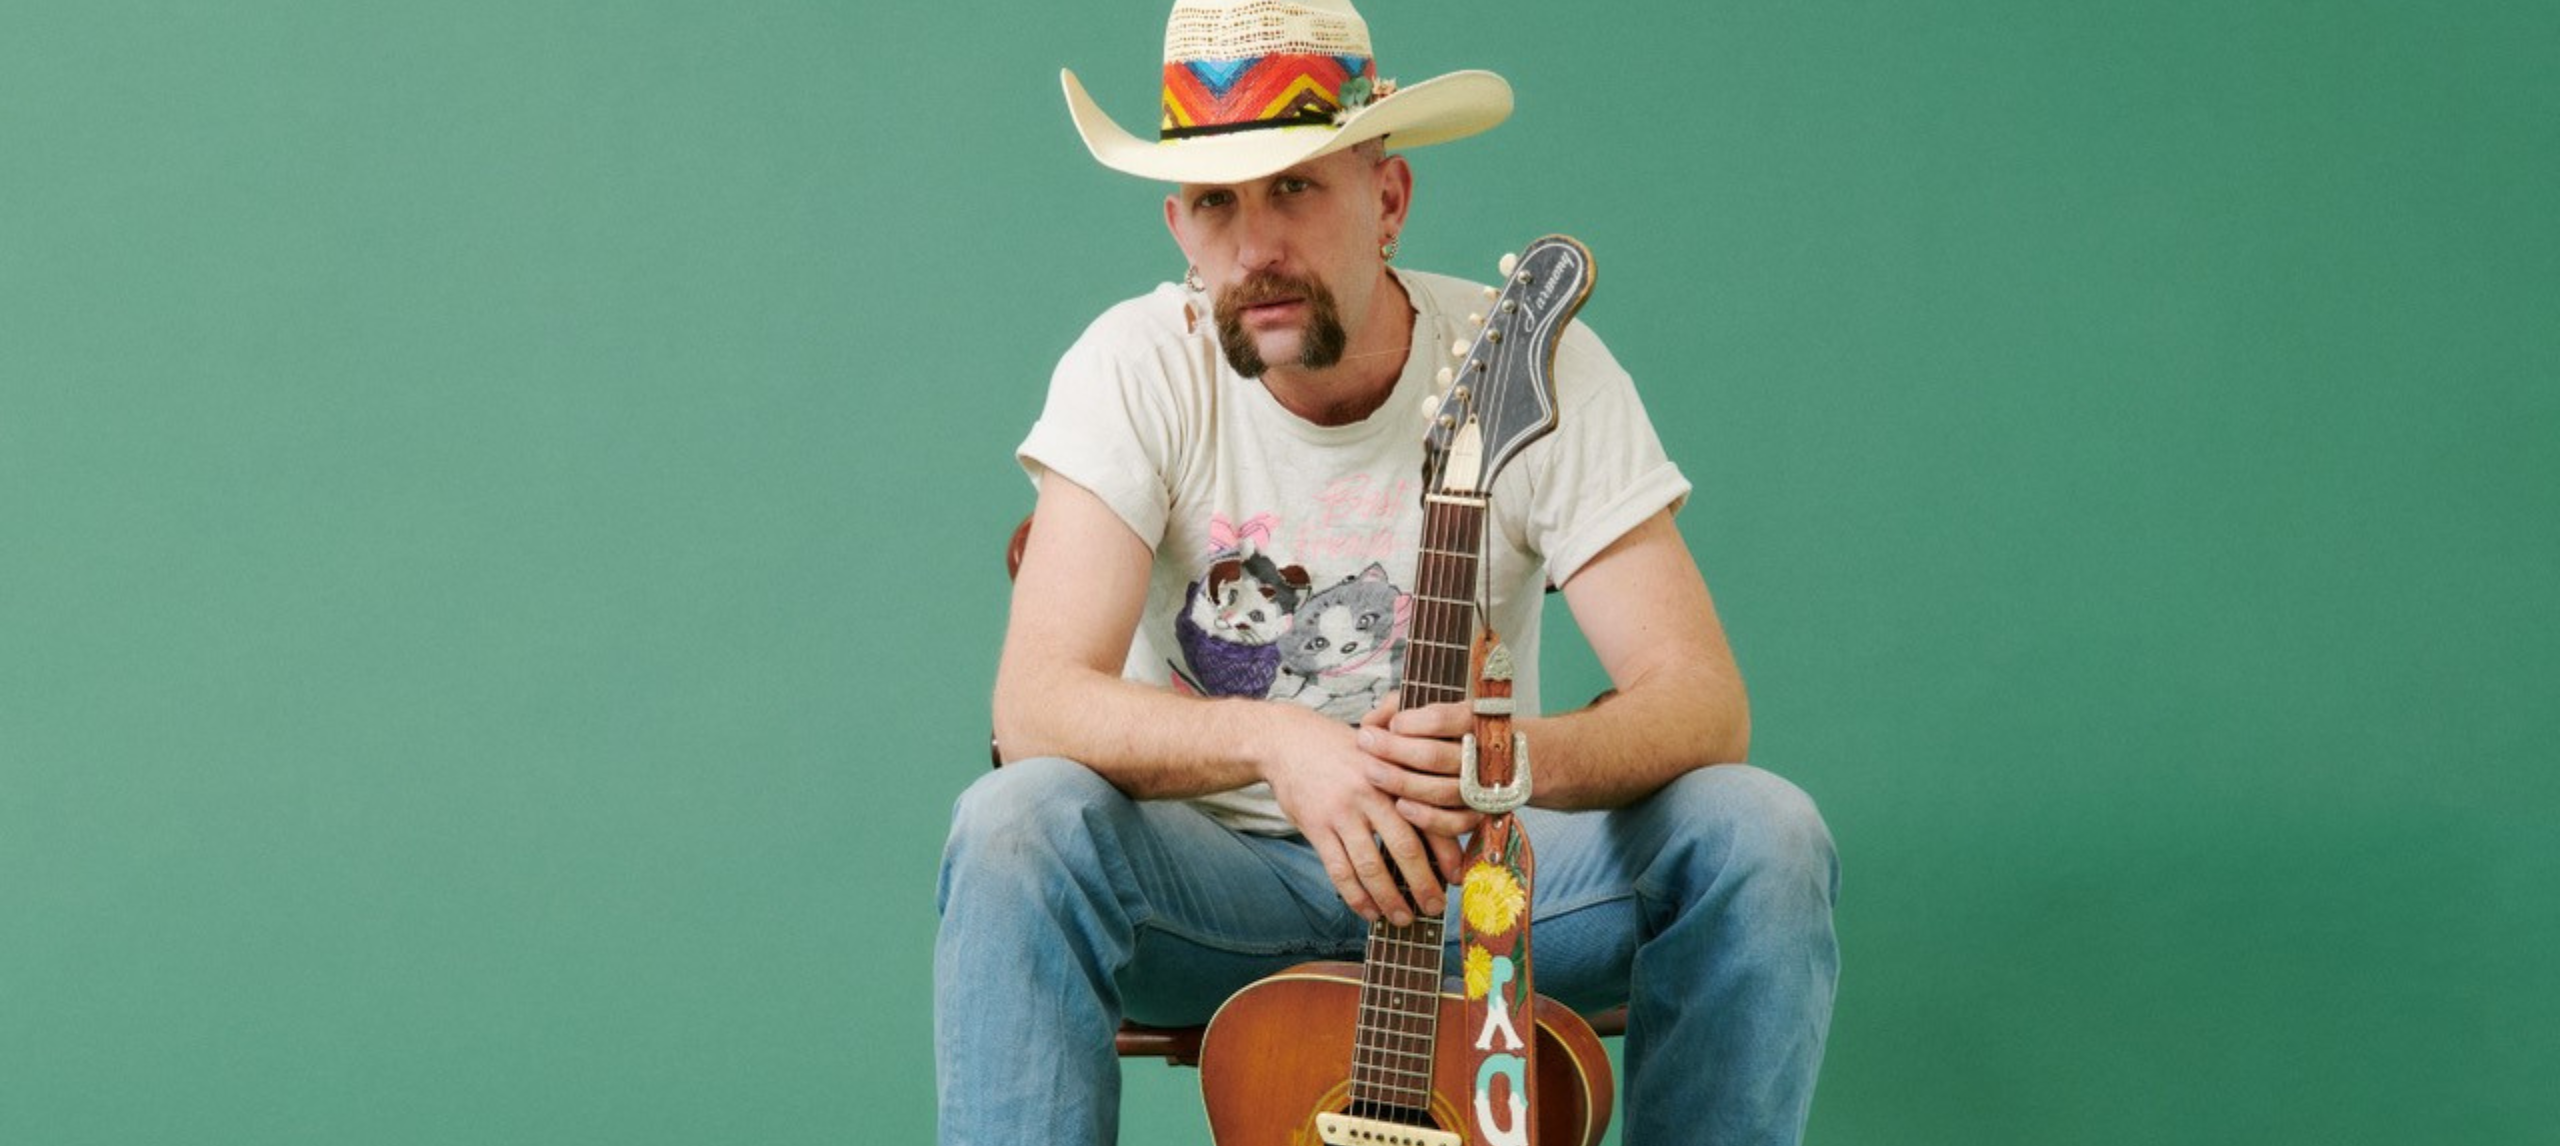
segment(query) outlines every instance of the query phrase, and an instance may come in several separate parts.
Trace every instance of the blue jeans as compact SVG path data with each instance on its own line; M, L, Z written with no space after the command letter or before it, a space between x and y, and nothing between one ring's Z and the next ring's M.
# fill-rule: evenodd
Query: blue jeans
M1124 1017L1156 1025L1202 1024L1235 989L1307 959L1359 959L1367 924L1343 905L1313 852L1300 838L1236 834L1180 801L1132 801L1084 766L1061 758L1018 761L979 779L959 800L941 871L934 979L942 1143L1110 1143L1116 1138L1120 1074L1111 1036ZM1645 801L1619 810L1569 814L1530 809L1520 815L1537 855L1532 914L1537 988L1582 1011L1629 1003L1622 1124L1624 1143L1791 1143L1800 1140L1822 1054L1838 967L1831 915L1838 869L1829 833L1808 797L1784 780L1749 765L1720 765L1689 773Z

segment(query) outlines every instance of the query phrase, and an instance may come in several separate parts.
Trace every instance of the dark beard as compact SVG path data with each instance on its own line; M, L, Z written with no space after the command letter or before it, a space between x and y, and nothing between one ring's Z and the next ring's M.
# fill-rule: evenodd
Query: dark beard
M1307 370L1321 370L1339 363L1347 347L1347 333L1341 321L1336 301L1328 289L1315 280L1294 278L1274 272L1260 272L1220 292L1214 308L1222 352L1233 369L1246 378L1260 378L1269 368L1242 322L1240 313L1249 306L1296 297L1307 302L1310 313L1301 336L1300 352L1294 365Z

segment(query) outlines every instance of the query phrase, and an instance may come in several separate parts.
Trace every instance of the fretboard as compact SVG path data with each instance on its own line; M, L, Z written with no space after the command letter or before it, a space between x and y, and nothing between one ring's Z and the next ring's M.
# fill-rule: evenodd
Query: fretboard
M1476 601L1485 504L1479 499L1434 494L1426 499L1423 533L1415 580L1413 620L1409 635L1399 698L1403 709L1467 699L1469 692L1470 653L1478 625Z
M1365 958L1353 1063L1350 1114L1358 1117L1412 1124L1427 1123L1443 963L1443 921L1419 916L1403 927L1383 920L1372 925ZM1404 709L1464 699L1469 695L1470 650L1478 624L1476 600L1484 515L1481 499L1436 495L1426 498L1422 540L1415 581L1413 619L1408 635L1399 698Z

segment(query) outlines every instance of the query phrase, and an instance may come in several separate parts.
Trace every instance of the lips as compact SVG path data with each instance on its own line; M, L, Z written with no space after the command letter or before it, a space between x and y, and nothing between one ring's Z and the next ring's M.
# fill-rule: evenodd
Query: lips
M1257 326L1296 321L1305 306L1304 299L1285 298L1251 304L1242 308L1242 315L1249 323Z

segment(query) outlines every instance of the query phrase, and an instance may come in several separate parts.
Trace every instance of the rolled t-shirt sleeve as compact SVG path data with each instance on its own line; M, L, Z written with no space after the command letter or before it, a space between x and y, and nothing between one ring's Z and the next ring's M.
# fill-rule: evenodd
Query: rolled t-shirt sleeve
M1658 512L1683 505L1692 485L1668 458L1631 379L1596 336L1576 322L1559 345L1556 367L1559 409L1557 430L1522 453L1528 497L1515 523L1527 548L1544 555L1550 584L1560 585L1609 545Z
M1125 305L1105 314L1066 352L1053 373L1043 412L1017 450L1017 459L1035 485L1052 472L1097 495L1153 550L1165 534L1186 428L1180 393L1166 379L1184 376L1156 356L1182 357L1180 344L1148 336L1145 320Z

